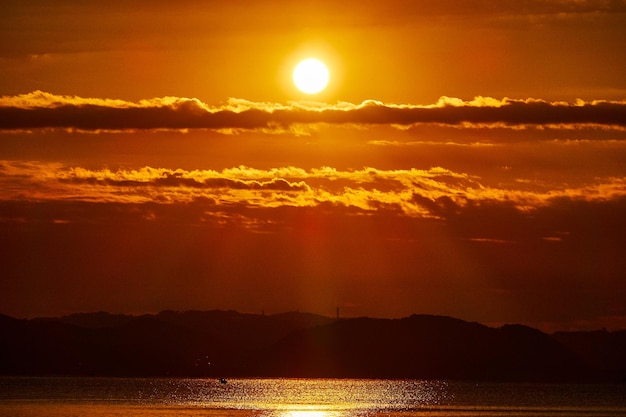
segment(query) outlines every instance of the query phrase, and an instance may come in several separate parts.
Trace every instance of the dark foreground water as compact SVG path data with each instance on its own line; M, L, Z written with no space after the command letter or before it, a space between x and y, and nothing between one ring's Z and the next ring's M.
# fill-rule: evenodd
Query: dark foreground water
M144 417L165 416L229 416L308 417L387 416L403 417L427 416L626 416L626 385L478 383L410 380L297 379L234 379L223 383L214 379L64 378L12 378L0 378L0 417L140 416Z

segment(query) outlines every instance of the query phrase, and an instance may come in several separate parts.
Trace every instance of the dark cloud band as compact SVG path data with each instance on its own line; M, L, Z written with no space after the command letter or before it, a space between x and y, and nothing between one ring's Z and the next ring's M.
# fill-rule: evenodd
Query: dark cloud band
M564 126L595 125L618 128L626 128L626 102L552 103L540 100L483 99L469 102L453 99L442 100L437 105L423 106L386 104L374 101L367 101L358 105L345 103L307 107L302 105L282 105L246 102L244 106L235 107L231 105L218 108L211 108L194 99L181 99L155 100L141 104L84 99L67 99L48 104L24 105L24 100L13 106L11 98L3 97L0 107L0 129L11 130L46 128L71 128L83 130L183 129L267 129L302 124L327 123L332 124L397 125L405 126L424 123L448 125L492 125L510 127L533 125L538 126Z

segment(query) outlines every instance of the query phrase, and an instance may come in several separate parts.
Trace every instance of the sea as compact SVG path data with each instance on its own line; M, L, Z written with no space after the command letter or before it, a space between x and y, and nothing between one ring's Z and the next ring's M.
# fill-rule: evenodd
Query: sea
M382 416L404 417L433 416L441 417L484 416L626 416L626 384L561 384L464 382L435 380L313 379L252 378L248 379L123 378L76 377L0 377L0 417L111 417L132 416L151 417L180 416L195 417L204 416L219 417L230 416L305 417Z

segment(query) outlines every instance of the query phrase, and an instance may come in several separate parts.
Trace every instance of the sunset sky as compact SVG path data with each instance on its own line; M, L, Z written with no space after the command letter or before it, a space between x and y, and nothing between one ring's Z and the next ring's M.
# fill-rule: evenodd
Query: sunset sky
M0 313L22 318L94 311L136 314L171 309L230 309L253 313L298 310L334 316L337 306L342 316L402 317L415 313L440 314L488 324L521 323L547 330L626 328L626 0L394 0L154 1L3 0L0 13ZM327 88L316 95L301 93L290 76L298 61L313 57L325 62L331 76Z

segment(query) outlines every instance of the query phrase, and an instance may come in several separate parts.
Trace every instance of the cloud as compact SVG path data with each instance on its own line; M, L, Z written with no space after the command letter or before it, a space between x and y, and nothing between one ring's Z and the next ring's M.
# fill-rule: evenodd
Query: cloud
M416 169L342 169L330 167L308 168L287 166L265 169L237 166L220 170L193 170L146 167L138 169L96 169L39 161L21 162L0 160L0 227L8 249L1 254L7 277L16 277L29 288L40 288L53 282L68 282L68 288L84 282L88 293L111 282L111 275L124 285L142 280L150 290L167 281L177 290L184 284L193 287L185 300L199 292L215 294L205 280L227 281L227 293L248 293L250 283L287 283L300 276L310 285L325 279L350 287L350 295L359 294L359 287L376 285L371 298L358 301L364 305L375 304L390 281L401 286L407 308L414 308L417 294L426 302L445 287L459 289L441 296L455 304L460 298L480 307L494 300L491 290L511 294L497 300L516 308L517 303L545 306L545 310L566 308L558 300L573 299L571 311L601 314L615 310L595 311L600 295L622 308L624 267L622 219L626 204L626 177L594 177L575 187L557 178L487 185L482 177L444 168ZM232 291L232 282L245 283L242 291ZM146 298L143 284L138 299ZM404 299L392 298L394 306ZM591 294L579 299L575 294Z
M588 0L527 0L523 1L507 0L492 3L479 0L464 0L460 2L449 0L437 2L439 13L443 13L447 10L457 10L461 13L466 14L509 14L518 16L522 15L556 15L590 13L621 13L626 11L626 4L622 1Z
M477 208L484 214L487 208L497 204L499 213L503 207L522 216L565 201L599 203L626 198L626 179L622 177L595 178L576 187L558 182L536 184L526 181L498 187L485 185L480 177L436 167L427 170L413 169L398 169L384 170L370 167L356 170L341 170L325 167L306 170L296 167L283 167L265 170L242 166L221 170L189 170L146 167L135 170L90 169L38 162L20 163L6 161L0 163L0 201L80 201L96 203L184 205L202 201L211 203L211 212L223 212L237 206L251 210L262 209L321 207L327 205L354 209L363 214L371 215L386 211L410 218L454 219Z
M312 103L259 103L233 99L223 106L210 106L196 99L168 97L132 102L120 100L59 96L37 91L30 94L0 97L0 130L25 130L45 128L75 129L88 131L109 130L115 131L156 129L279 130L292 126L323 124L388 125L404 127L419 124L432 124L454 126L504 127L508 128L549 127L576 128L582 126L596 126L622 130L626 129L626 101L552 102L536 99L521 100L505 98L501 100L480 96L469 102L456 98L442 97L436 104L428 105L388 104L370 99L359 104L341 102L334 104Z

